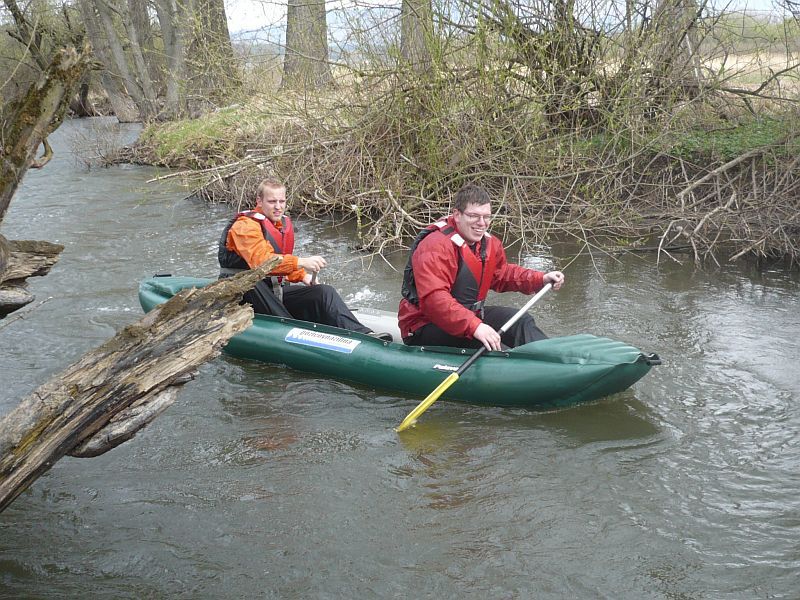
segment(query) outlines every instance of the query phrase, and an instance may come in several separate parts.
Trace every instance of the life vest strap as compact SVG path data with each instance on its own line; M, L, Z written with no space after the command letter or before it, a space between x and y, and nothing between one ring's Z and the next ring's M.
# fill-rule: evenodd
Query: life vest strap
M472 304L472 305L466 308L476 313L477 316L483 320L485 311L484 312L485 302L485 298L484 300L478 301Z
M268 279L271 289L273 293L280 302L284 301L283 300L283 289L284 285L288 285L283 276L270 276Z

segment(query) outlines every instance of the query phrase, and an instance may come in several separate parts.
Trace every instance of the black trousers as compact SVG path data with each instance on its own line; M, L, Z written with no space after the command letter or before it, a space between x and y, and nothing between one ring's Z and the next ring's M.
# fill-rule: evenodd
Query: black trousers
M273 315L329 325L362 333L369 333L372 331L359 322L333 287L323 284L308 286L301 284L284 286L282 303L275 295L267 282L262 280L252 289L243 294L243 300L253 306L254 312L261 314Z
M450 335L434 324L430 323L413 332L403 340L405 344L416 346L443 346L467 348L480 348L483 344L476 339ZM532 342L544 339L548 337L535 323L533 317L526 313L506 332L501 335L501 343L506 347L512 348ZM517 311L517 309L499 306L485 306L483 321L498 331Z

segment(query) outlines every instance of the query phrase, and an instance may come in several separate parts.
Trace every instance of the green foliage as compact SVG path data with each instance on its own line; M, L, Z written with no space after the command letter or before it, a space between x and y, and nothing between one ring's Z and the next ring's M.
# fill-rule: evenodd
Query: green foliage
M240 158L243 143L254 131L271 120L262 112L258 112L241 107L230 107L203 115L201 118L164 123L152 123L141 134L137 145L148 149L156 163L174 166L179 165L192 168L199 168L234 160Z
M707 159L725 162L756 148L774 147L775 153L780 156L788 156L800 150L797 143L785 144L789 131L797 130L798 122L796 118L788 115L782 118L755 118L728 128L708 130L694 129L672 137L672 142L669 152L675 156L688 159Z

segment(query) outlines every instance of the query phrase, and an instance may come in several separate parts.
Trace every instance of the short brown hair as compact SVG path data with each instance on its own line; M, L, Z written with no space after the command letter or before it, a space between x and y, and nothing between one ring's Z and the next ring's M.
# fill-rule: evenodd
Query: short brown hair
M469 204L482 205L490 203L491 199L486 189L478 185L470 183L465 185L456 193L454 203L454 209L463 212Z
M266 189L285 189L286 186L278 179L275 177L269 177L262 180L259 185L257 189L257 199L262 199Z

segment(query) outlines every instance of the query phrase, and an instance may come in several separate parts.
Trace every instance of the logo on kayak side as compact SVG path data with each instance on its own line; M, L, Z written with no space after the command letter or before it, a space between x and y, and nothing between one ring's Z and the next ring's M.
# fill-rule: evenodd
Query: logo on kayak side
M433 366L433 369L441 371L452 372L458 371L458 367L454 366L437 364Z
M324 349L349 354L361 343L360 340L355 340L348 338L331 334L298 328L292 328L284 338L286 342L296 344Z

